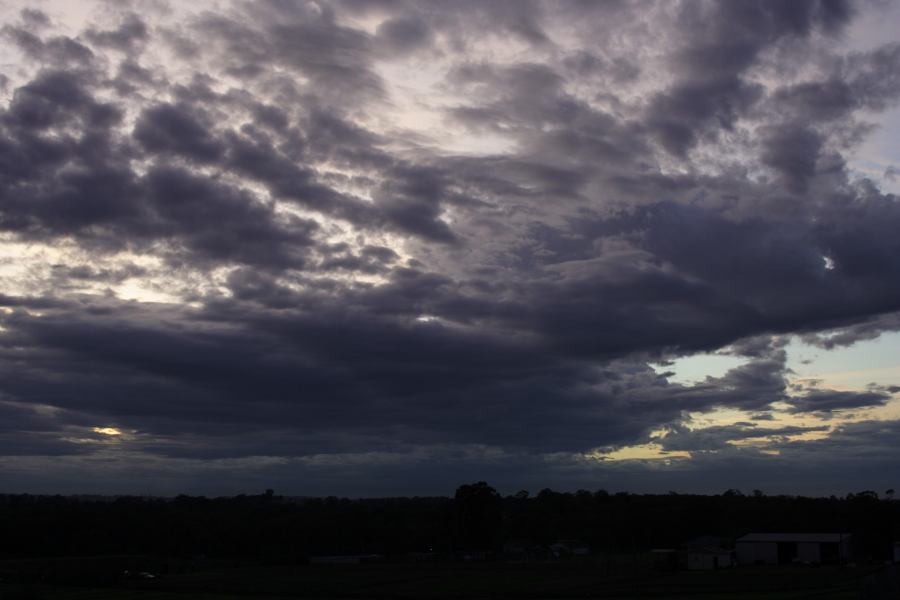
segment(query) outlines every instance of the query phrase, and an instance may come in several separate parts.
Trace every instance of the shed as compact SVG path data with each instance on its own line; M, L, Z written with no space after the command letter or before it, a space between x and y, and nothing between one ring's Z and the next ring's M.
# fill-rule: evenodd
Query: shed
M681 546L683 563L688 570L715 570L734 566L735 560L733 551L729 548L731 540L710 536L703 536L686 542Z
M735 546L738 563L742 565L763 564L790 564L794 563L817 564L839 564L845 562L850 555L850 534L844 533L752 533L736 539Z

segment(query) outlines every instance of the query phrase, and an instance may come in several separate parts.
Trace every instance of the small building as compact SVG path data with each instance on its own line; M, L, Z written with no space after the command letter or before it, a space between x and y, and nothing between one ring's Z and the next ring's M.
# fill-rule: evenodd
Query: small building
M737 562L742 565L765 564L841 564L850 557L850 534L844 533L751 533L735 540Z
M553 557L557 558L561 558L581 556L588 556L590 553L590 547L588 543L582 540L568 539L558 540L549 546L550 551Z
M730 541L725 539L712 536L704 536L688 541L681 545L682 565L689 570L715 570L733 567L736 563L734 553L730 548Z
M654 569L658 571L675 571L678 567L678 551L674 548L655 548L650 550L650 556Z
M532 540L510 540L503 543L503 555L507 560L520 561L546 560L549 554L549 550L544 546Z
M314 556L309 558L309 563L315 565L355 565L363 563L378 562L382 557L379 555L371 554L365 555L346 555L324 556Z

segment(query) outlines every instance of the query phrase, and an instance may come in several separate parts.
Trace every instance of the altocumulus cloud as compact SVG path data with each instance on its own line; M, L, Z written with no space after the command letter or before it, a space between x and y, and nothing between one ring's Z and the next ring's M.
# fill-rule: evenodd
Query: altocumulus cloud
M893 405L894 386L841 390L792 381L784 346L795 335L824 347L848 345L900 328L900 202L847 166L880 114L900 101L900 44L855 48L846 41L855 21L885 6L836 0L685 2L316 2L78 4L48 3L2 9L0 99L0 453L7 491L129 491L226 493L271 484L286 492L364 494L448 492L463 479L487 478L503 487L540 486L718 490L737 486L823 492L835 481L879 484L896 465L895 421L865 412ZM743 362L722 375L687 385L651 366L697 352L730 352Z

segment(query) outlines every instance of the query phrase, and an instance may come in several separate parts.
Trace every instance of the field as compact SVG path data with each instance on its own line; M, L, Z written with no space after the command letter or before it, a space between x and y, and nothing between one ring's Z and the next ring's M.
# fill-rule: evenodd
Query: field
M618 562L605 560L540 563L384 563L352 565L267 566L256 564L213 564L191 572L173 572L145 580L122 579L97 585L84 583L8 582L0 584L0 600L184 600L189 599L211 600L261 597L276 600L283 598L434 599L474 598L579 598L732 599L751 600L756 598L783 599L815 598L822 600L857 599L872 568L836 567L751 567L703 572L656 572L639 563L622 559ZM97 558L83 566L96 572L104 559ZM184 570L182 565L174 565L172 571Z

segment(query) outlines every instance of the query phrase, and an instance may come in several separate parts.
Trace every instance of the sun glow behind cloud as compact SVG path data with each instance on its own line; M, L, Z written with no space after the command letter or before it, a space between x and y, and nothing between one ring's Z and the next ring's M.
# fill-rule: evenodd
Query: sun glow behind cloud
M117 437L122 435L123 433L120 429L112 427L95 427L91 430L96 433L101 434L106 436Z

